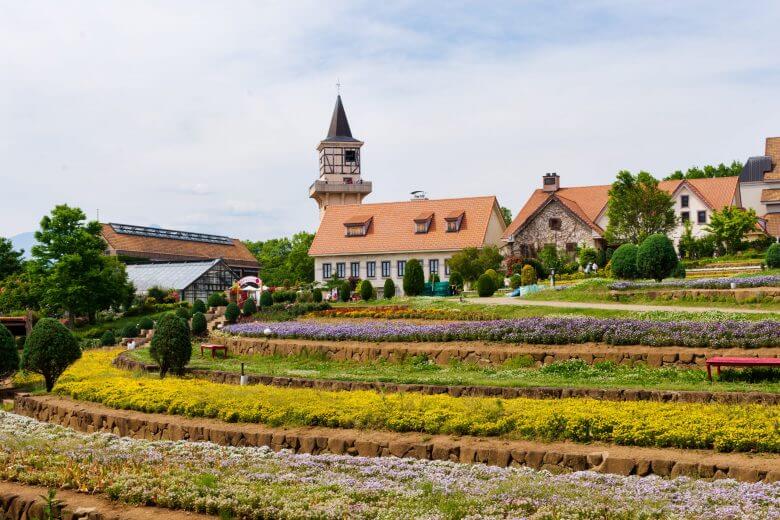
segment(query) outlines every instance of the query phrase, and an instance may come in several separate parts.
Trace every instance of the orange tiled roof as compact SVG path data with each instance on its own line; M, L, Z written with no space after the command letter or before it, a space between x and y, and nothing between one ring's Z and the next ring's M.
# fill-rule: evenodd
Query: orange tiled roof
M312 256L398 252L457 250L469 247L483 247L491 215L496 211L498 221L504 224L498 212L498 203L495 196L432 200L417 200L400 202L334 206L327 208L309 252ZM357 212L372 216L372 224L365 236L345 237L344 222ZM448 232L444 216L457 210L465 213L460 230L456 232ZM427 233L415 233L414 222L419 216L432 214L433 218Z
M148 237L117 233L110 224L102 224L102 235L109 247L119 255L131 256L156 260L197 260L222 258L229 264L240 265L246 267L255 267L259 264L256 259L243 243L237 239L232 239L232 245L218 244L171 239Z
M776 189L762 189L761 200L762 203L771 202L780 202L780 188Z
M770 235L776 237L780 237L780 213L773 213L771 214L767 214L762 217L766 222L766 232Z
M610 185L596 185L577 187L563 187L554 192L546 192L537 188L504 233L504 238L510 237L553 196L557 198L571 211L598 233L604 232L595 222L607 206ZM730 177L663 181L659 182L659 188L673 194L681 185L686 184L712 209L719 210L732 204L738 188L738 177Z

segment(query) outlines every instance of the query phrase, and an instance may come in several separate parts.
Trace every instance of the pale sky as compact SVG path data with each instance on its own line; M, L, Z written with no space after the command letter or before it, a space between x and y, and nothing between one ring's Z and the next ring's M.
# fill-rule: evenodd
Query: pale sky
M422 189L434 198L496 194L515 214L547 171L558 171L563 185L606 184L621 169L644 169L661 177L676 169L763 155L764 138L780 133L780 2L693 1L689 2L610 1L424 2L380 2L24 1L0 0L0 237L31 231L56 203L78 205L93 219L99 207L101 220L215 233L257 240L317 229L318 211L307 190L317 175L316 144L325 136L339 80L353 135L363 141L363 176L375 185L366 202L405 200L411 190Z

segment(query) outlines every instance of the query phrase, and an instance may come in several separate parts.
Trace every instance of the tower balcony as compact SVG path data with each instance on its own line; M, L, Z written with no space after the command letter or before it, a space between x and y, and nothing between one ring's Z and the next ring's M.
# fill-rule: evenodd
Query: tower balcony
M312 199L317 197L315 196L329 193L360 194L364 196L372 192L372 182L359 180L353 183L339 182L330 182L321 180L317 180L309 187L309 195Z

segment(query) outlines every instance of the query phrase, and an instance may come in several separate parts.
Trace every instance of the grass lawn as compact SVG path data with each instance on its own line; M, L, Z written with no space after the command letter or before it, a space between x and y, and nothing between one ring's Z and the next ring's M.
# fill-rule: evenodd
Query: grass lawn
M577 361L555 363L539 368L534 367L532 361L526 357L514 358L501 367L487 367L458 363L442 366L430 363L425 357L415 358L402 363L378 362L361 363L328 360L323 357L310 355L288 356L234 356L227 359L212 359L208 353L202 358L198 347L194 345L189 368L231 371L239 372L241 363L245 363L245 372L254 374L348 381L372 381L419 384L521 387L539 386L604 388L633 388L674 390L746 391L780 392L780 371L756 370L741 372L734 370L724 370L721 381L710 383L705 380L706 371L695 369L633 367L604 363L593 366ZM134 358L147 363L154 363L146 348L129 353Z

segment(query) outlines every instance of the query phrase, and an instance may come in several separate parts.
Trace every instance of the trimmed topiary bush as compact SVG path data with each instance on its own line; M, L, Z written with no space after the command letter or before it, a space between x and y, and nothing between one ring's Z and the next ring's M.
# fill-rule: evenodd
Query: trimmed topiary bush
M503 288L505 283L503 274L499 273L493 269L489 269L484 272L492 277L494 282L494 286L496 290Z
M522 284L522 279L520 275L518 274L513 274L510 278L510 283L509 281L510 288L515 289L519 288Z
M228 304L227 299L224 293L216 292L208 296L207 303L209 307L216 307L225 306Z
M139 336L139 332L137 326L133 324L129 324L122 328L119 335L123 338L135 338Z
M57 379L68 366L81 357L81 351L73 334L63 325L59 321L49 318L43 318L35 326L26 341L22 357L21 368L28 371L40 374L44 377L47 392L51 391Z
M489 274L485 273L478 278L477 283L477 292L480 297L487 297L491 296L495 293L496 289L494 277Z
M318 288L316 288L312 291L313 301L315 303L321 303L323 299L322 289Z
M765 262L768 268L780 268L780 243L774 243L767 249Z
M665 234L653 234L646 238L638 248L636 258L637 271L639 276L660 281L669 276L677 265L678 260L674 246L671 240ZM614 256L613 254L613 272L614 270Z
M164 377L169 371L175 375L183 375L186 366L190 359L192 350L191 345L189 328L185 322L175 315L167 314L160 319L158 326L152 339L149 352L151 357L156 361L160 368L160 377Z
M254 298L249 297L244 303L242 309L242 314L245 316L251 316L257 312L257 307Z
M351 297L351 284L347 281L343 281L338 288L339 290L338 295L339 293L339 300L342 302L348 302Z
M361 282L359 287L359 291L361 299L365 301L371 300L373 297L373 293L374 291L373 286L369 280L365 280Z
M537 273L535 269L532 265L528 264L524 265L521 271L521 282L523 286L533 285L537 283Z
M261 293L260 300L260 308L270 307L274 302L273 296L271 292L266 290Z
M410 259L407 263L405 269L403 281L403 285L404 293L408 296L418 296L423 293L425 285L423 267L419 261L415 259Z
M137 328L141 330L151 330L154 328L154 324L153 320L149 317L142 317L139 321Z
M101 335L100 342L101 346L111 346L116 345L117 341L113 331L107 330Z
M383 295L385 299L390 299L394 297L396 292L396 287L394 281L389 278L384 281Z
M13 336L9 330L4 325L0 324L0 377L6 377L16 372L19 368L19 358L17 346Z
M638 276L636 259L638 249L636 245L628 243L622 245L614 252L610 261L610 265L613 276L620 279L634 279Z
M204 313L198 311L193 313L191 325L191 330L193 335L198 336L203 336L207 331L207 322Z
M240 315L240 311L238 305L235 303L229 303L225 311L225 318L228 323L235 323ZM158 327L159 329L159 324Z
M200 299L196 299L193 304L192 309L193 314L196 312L206 313L207 312L207 308L205 303L201 300Z
M457 271L453 271L450 275L449 281L451 286L455 286L458 290L462 290L464 286L464 280L461 274Z

